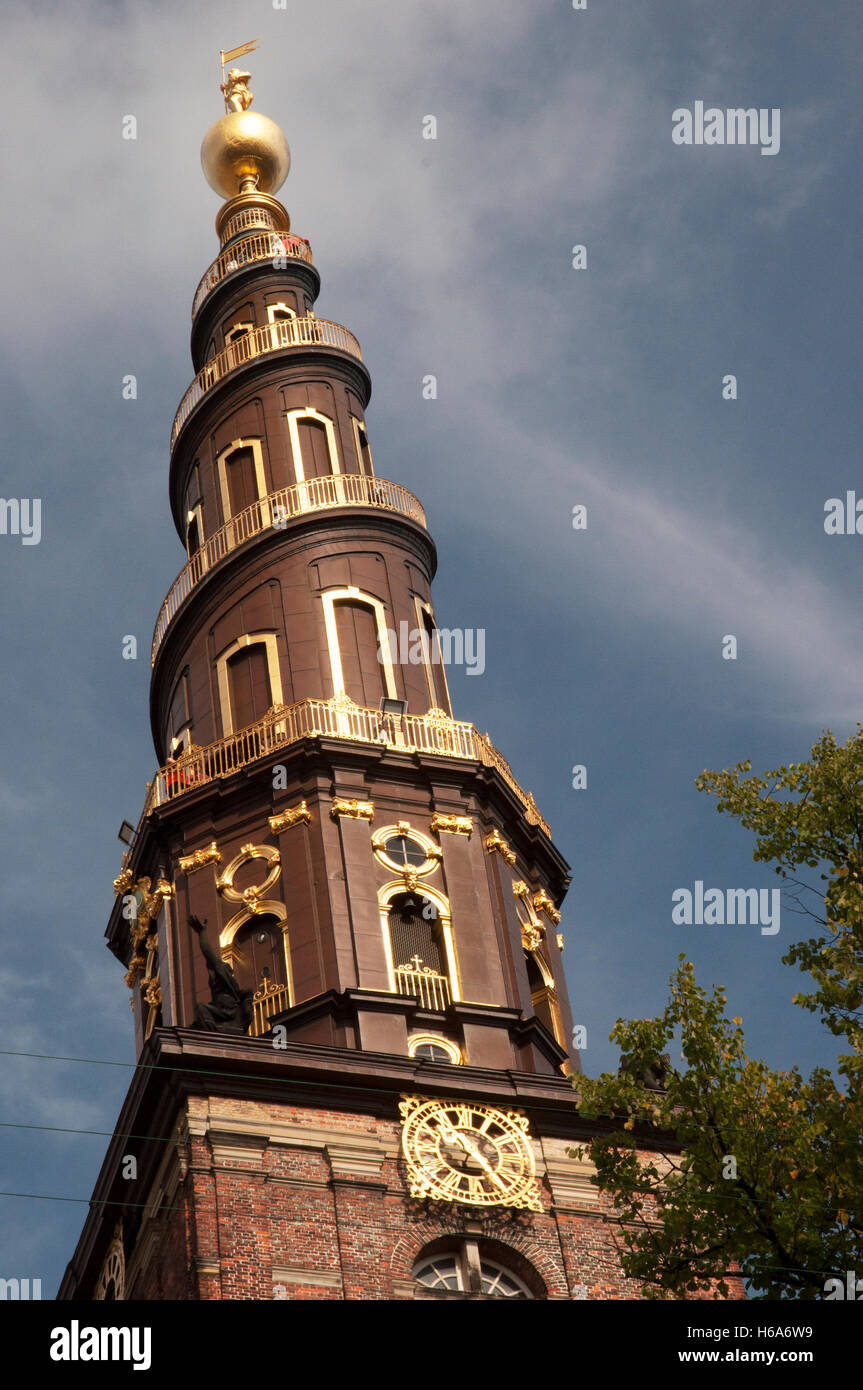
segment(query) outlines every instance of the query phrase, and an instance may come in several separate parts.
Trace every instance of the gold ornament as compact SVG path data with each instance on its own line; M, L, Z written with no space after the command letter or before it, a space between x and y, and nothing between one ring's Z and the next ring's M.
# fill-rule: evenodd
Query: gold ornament
M279 834L298 823L311 823L311 816L304 799L298 806L288 809L283 812L268 818L270 828L274 834Z
M435 813L430 823L430 827L433 832L443 832L459 834L463 834L470 838L473 827L471 818L454 815L447 815Z
M504 858L505 862L511 866L515 865L516 859L516 855L496 828L485 840L485 847L488 853L497 851Z
M342 816L359 819L365 819L371 822L374 816L374 807L372 801L360 801L355 798L351 799L336 798L333 799L330 811L331 818L336 819Z
M204 138L201 149L201 161L205 176L211 187L226 200L251 190L272 195L282 186L290 170L291 158L287 140L278 125L263 114L247 110L232 111L211 126Z
M217 864L221 863L222 857L218 849L215 839L209 846L197 850L188 856L180 857L179 862L179 871L187 876L203 868L212 863Z
M279 877L281 870L280 852L274 847L249 843L242 847L240 851L216 880L216 890L229 901L242 903L254 913L260 910L259 900L263 898ZM241 866L254 859L265 859L270 867L268 873L261 883L240 890L234 887L233 879Z
M399 1106L403 1121L402 1148L410 1179L410 1195L485 1207L502 1206L542 1211L527 1117L515 1111L504 1111L482 1104L461 1101L443 1102L415 1096L403 1097Z
M554 925L559 925L561 918L560 912L555 909L553 901L544 889L535 893L533 897L533 905L536 910L545 912Z
M531 952L537 949L541 944L543 937L542 929L529 923L521 922L521 938L523 947L526 951Z

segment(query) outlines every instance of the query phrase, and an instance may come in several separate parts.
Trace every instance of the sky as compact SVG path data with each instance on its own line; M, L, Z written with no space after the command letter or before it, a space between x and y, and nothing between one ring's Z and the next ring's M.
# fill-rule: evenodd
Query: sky
M627 3L557 0L351 0L131 3L27 4L4 16L3 256L0 260L0 495L41 501L40 541L0 533L3 675L0 699L0 845L5 893L0 962L0 1192L0 1220L0 1277L39 1278L52 1297L82 1227L88 1198L131 1075L132 1025L123 973L102 940L121 853L120 821L137 821L155 762L148 721L149 642L160 603L185 560L168 511L168 437L174 411L192 376L188 342L192 293L219 246L212 223L220 204L199 170L200 139L221 113L218 50L261 39L249 60L256 105L284 128L294 167L280 195L323 276L318 312L355 332L374 381L367 422L376 471L419 495L439 551L434 606L440 626L485 630L485 671L448 673L455 714L486 730L538 804L573 872L561 923L574 1020L588 1030L582 1065L591 1076L618 1064L608 1034L617 1019L660 1012L678 953L687 952L701 985L723 984L752 1054L779 1068L833 1063L836 1042L790 1000L804 980L780 958L809 925L784 901L780 927L675 925L671 894L683 887L773 888L779 880L752 857L753 839L693 786L697 773L750 758L756 771L804 759L825 727L846 738L863 712L863 649L857 611L863 536L825 534L825 502L859 486L860 389L857 381L861 16L851 0ZM696 106L780 111L780 146L674 143L673 112ZM124 374L137 376L137 400L122 399ZM138 636L139 660L121 657L128 634ZM426 375L437 376L437 399L422 399ZM587 528L573 529L573 507L587 507ZM727 375L737 377L737 399L722 399ZM136 140L121 138L126 115L137 121ZM574 766L586 767L587 787L573 788Z

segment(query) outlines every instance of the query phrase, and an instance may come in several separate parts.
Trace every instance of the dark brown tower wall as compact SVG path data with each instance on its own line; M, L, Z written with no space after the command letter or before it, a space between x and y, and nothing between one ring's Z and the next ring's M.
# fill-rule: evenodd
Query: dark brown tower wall
M283 301L299 315L308 314L313 308L320 290L320 278L315 266L286 257L287 265L282 269L274 269L265 262L257 262L236 273L216 287L206 298L194 318L191 333L191 350L195 373L201 369L213 349L218 353L225 345L225 329L244 318L251 318L257 326L267 322L266 306Z
M430 604L435 552L426 532L409 521L383 513L365 513L344 509L289 523L284 531L272 529L229 556L216 570L204 576L169 630L159 650L151 686L153 735L160 764L170 749L169 721L179 680L187 672L188 708L193 743L204 746L226 734L218 676L219 658L241 635L275 633L281 689L281 703L331 698L334 693L322 594L352 587L382 603L387 626L398 632L401 621L417 629L416 599ZM432 704L425 665L393 662L397 698L406 699L411 714L425 714ZM339 629L339 645L345 671L365 659L348 624Z
M365 425L364 411L371 393L368 374L360 361L339 350L300 345L260 356L214 385L182 428L172 454L170 487L172 511L179 536L186 543L186 512L195 499L188 492L195 481L203 506L205 536L209 536L227 520L217 470L217 458L235 439L260 439L265 493L296 484L298 480L287 418L289 411L311 407L333 421L339 469L343 473L361 473L351 415Z

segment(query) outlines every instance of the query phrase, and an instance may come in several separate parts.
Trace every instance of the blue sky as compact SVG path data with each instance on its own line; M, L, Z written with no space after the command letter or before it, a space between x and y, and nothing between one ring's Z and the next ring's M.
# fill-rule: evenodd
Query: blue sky
M750 757L756 770L804 758L824 727L846 738L863 711L863 654L857 613L862 537L824 534L824 502L863 483L859 465L860 9L848 2L589 4L577 13L567 0L320 0L314 5L174 4L50 6L4 18L5 196L0 389L3 497L42 498L41 544L0 534L3 674L0 738L0 836L5 888L0 1049L132 1061L128 992L102 938L120 862L119 821L137 819L154 762L147 717L148 645L158 607L184 560L167 509L168 430L190 376L189 311L196 282L219 248L212 224L219 204L198 168L200 138L220 113L218 48L261 38L250 63L257 106L284 127L295 162L282 196L324 279L319 311L357 334L375 383L367 423L377 471L419 494L440 552L435 607L442 626L486 629L485 674L449 674L456 714L487 730L539 804L574 872L563 921L574 1018L589 1029L584 1064L590 1075L617 1063L607 1036L617 1017L658 1013L678 951L691 955L701 983L727 986L730 1012L742 1015L750 1052L777 1067L833 1062L834 1044L790 999L802 980L779 959L807 924L785 909L781 928L673 926L670 894L680 886L773 887L772 871L751 861L752 839L693 787L697 772ZM3 1057L0 1114L3 1123L111 1131L130 1076L126 1068ZM107 1142L100 1136L0 1129L0 1190L87 1198ZM74 1247L86 1205L3 1198L0 1276L40 1277L51 1294ZM672 144L672 111L695 103L781 110L781 150ZM137 634L142 658L122 661L123 635ZM121 400L121 376L138 376L138 401ZM138 118L138 141L120 139L124 114ZM738 400L722 401L724 374L738 376ZM438 400L421 399L424 374L438 376ZM572 790L572 765L587 765L588 789ZM721 659L724 635L738 637L738 660ZM588 506L588 529L572 531L576 503ZM437 141L420 138L426 114L438 118ZM575 243L587 246L587 270L571 268Z

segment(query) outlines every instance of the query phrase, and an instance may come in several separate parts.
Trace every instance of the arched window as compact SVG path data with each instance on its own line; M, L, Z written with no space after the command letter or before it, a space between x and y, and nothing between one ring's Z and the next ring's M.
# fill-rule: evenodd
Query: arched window
M537 1295L523 1278L511 1268L491 1256L476 1239L465 1238L436 1253L421 1255L413 1267L412 1277L418 1285L417 1297L428 1297L426 1290L432 1291L430 1296L472 1298L506 1298L522 1300L535 1299ZM538 1277L532 1272L532 1281L537 1289L541 1286Z
M415 596L415 604L419 628L425 635L425 649L427 653L425 669L431 707L448 713L451 707L443 659L435 621L430 604L421 602L419 598Z
M261 443L260 439L236 439L218 455L217 465L224 521L227 521L266 495L266 490Z
M359 600L341 600L335 604L336 638L340 655L344 690L356 704L376 709L386 692L385 674L378 656L378 635L374 610Z
M372 476L374 472L370 450L365 426L357 417L351 416L354 433L358 466L359 473Z
M273 1016L292 1006L294 1001L287 927L282 904L264 899L257 914L243 911L230 921L220 934L220 944L223 958L230 964L241 988L253 990L251 1036L260 1036L268 1031ZM234 875L233 884L241 890L243 885L241 871ZM249 864L250 882L255 882L254 866Z
M425 904L420 893L407 892L400 895L390 903L388 920L394 967L397 973L401 967L410 965L417 969L423 966L429 967L441 976L446 974L445 951L434 903L429 900Z
M234 935L232 943L232 966L241 987L256 990L266 981L284 988L288 985L285 937L281 922L273 915L259 914L251 917Z
M311 407L287 411L289 435L296 479L297 483L317 478L341 473L333 423L331 419Z
M566 1048L566 1041L563 1030L557 995L550 969L537 951L531 952L525 951L529 986L531 993L531 1002L534 1014L544 1025L548 1031L562 1047Z
M201 508L198 504L195 508L189 510L187 514L187 523L186 546L189 559L193 557L201 547L203 540L203 532Z
M114 1236L108 1250L93 1296L95 1301L123 1301L125 1296L125 1253L122 1235L122 1225L119 1221L115 1228Z
M226 735L245 728L264 717L272 705L283 703L276 637L271 633L258 633L241 637L220 655L217 661L217 678L220 697L223 730Z
M238 342L249 335L253 330L254 325L250 322L244 322L233 326L225 331L225 345L229 346Z
M254 455L251 448L241 448L233 451L225 460L225 467L230 510L230 514L234 516L257 500L258 495L255 472Z
M267 315L269 323L275 323L297 318L295 310L284 302L279 302L267 305Z
M463 1059L459 1048L450 1040L434 1034L423 1033L412 1035L408 1041L408 1050L411 1057L417 1059L455 1065L461 1064Z
M393 992L416 997L423 1007L443 1012L451 1001L461 998L448 902L440 892L423 883L415 890L406 890L402 884L392 883L380 890L381 916L385 950Z
M334 694L346 693L357 705L378 709L382 696L397 700L397 695L383 603L353 587L344 589L327 591L322 594L327 639L330 658Z
M263 643L257 643L235 653L227 662L228 672L229 692L233 721L236 728L243 728L264 716L273 703L269 679L266 648Z

